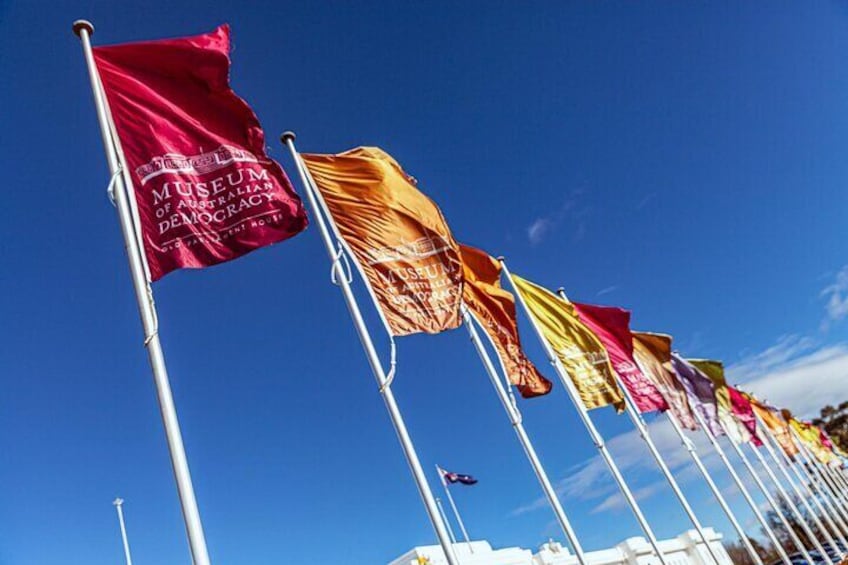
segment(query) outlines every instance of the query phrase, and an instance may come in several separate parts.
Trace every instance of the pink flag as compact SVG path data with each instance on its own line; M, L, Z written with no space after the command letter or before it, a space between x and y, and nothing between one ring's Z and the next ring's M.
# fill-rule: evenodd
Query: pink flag
M94 48L94 57L126 160L138 207L144 248L153 281L178 268L200 268L234 259L255 249L286 239L302 231L308 225L304 209L281 167L266 155L264 132L251 108L229 88L229 27L222 26L210 33L192 37L100 47Z
M664 411L670 407L653 382L642 373L633 357L633 338L629 328L630 312L616 307L608 307L576 303L572 303L580 319L600 340L608 352L612 365L632 397L639 412Z
M752 444L758 447L763 445L757 434L757 426L756 417L751 403L747 396L731 386L726 386L729 395L732 412L736 418L747 430L751 436L750 440Z

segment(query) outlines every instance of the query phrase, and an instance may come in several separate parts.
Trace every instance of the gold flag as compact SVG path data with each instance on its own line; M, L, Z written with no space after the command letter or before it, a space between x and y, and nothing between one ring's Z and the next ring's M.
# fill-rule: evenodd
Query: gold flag
M465 303L489 336L510 382L516 386L524 398L548 394L553 386L523 353L519 338L514 297L500 286L500 274L502 269L500 262L478 249L465 245L460 245L464 276L463 298Z
M634 356L642 367L645 374L654 384L665 399L678 422L684 427L691 430L697 430L697 425L687 398L686 392L676 375L671 363L671 336L663 334L643 332L632 332Z
M540 327L544 336L569 374L586 408L591 409L613 404L619 412L625 407L622 393L617 385L607 351L599 340L579 319L573 305L561 299L549 291L513 274L512 279L526 304L533 318Z
M462 297L462 266L459 249L438 207L416 188L416 183L389 154L376 147L359 147L337 155L302 154L302 158L315 182L344 241L350 249L369 284L392 334L398 336L421 332L434 333L458 327L461 322L460 308Z
M827 464L834 460L835 457L832 452L825 447L822 443L820 434L818 428L800 421L792 417L789 421L790 426L797 432L800 438L818 460L823 464Z

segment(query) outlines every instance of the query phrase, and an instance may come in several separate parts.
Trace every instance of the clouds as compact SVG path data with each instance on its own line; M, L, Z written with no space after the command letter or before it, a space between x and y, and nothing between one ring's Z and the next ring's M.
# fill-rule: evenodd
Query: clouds
M822 330L827 331L831 324L839 321L848 316L848 265L845 265L837 274L833 283L830 284L821 291L820 296L826 299L826 316L822 323Z
M814 417L823 406L848 400L848 344L841 343L813 349L807 347L802 353L795 356L788 355L794 347L790 344L770 354L773 360L787 354L783 361L772 363L764 373L754 377L751 373L749 360L727 368L728 375L731 382L743 382L743 388L780 407L787 407L800 417ZM737 374L737 366L742 368Z
M586 233L588 219L591 213L591 207L585 204L582 197L586 190L578 188L571 191L560 207L542 216L535 218L526 229L527 235L530 245L538 245L552 233L557 230L562 223L567 222L573 229L573 241L580 241Z
M742 388L781 407L787 407L801 417L814 416L823 405L848 399L848 342L823 346L810 337L790 335L780 337L775 344L745 357L726 368L729 383L742 383ZM616 511L626 508L625 502L612 479L604 461L597 455L567 470L566 476L554 482L558 495L564 498L595 503L589 513ZM671 494L665 479L661 476L638 433L634 430L610 438L606 443L620 469L640 502L648 500L658 494ZM678 482L682 485L702 478L676 433L663 415L648 425L649 433ZM702 433L687 434L710 473L718 472L723 475L721 462ZM545 507L547 503L543 497L514 510L513 514L521 514ZM737 489L725 476L723 492L727 495L737 495ZM757 489L743 471L739 476L753 493Z

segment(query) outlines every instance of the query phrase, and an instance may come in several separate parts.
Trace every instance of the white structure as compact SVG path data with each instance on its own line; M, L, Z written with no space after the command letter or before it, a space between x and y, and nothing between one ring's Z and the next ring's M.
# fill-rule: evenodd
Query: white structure
M577 565L577 559L567 548L554 541L543 544L536 554L529 550L516 547L494 550L487 541L475 541L470 544L458 543L453 548L461 565ZM650 544L642 537L630 538L610 549L586 552L588 562L594 565L655 565L660 562L653 554ZM696 530L689 530L672 539L659 541L659 545L670 565L713 565L713 561ZM440 546L433 545L414 548L393 561L388 565L446 565L446 561ZM721 541L723 536L708 526L705 532L715 553L721 561L720 565L734 565Z

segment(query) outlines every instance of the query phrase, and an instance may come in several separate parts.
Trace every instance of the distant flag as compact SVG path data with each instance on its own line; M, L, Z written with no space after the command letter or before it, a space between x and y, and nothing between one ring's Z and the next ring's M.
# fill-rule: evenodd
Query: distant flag
M832 461L834 456L821 442L821 435L818 429L813 425L799 420L793 417L789 421L790 426L794 429L798 436L805 445L821 463L826 464Z
M755 446L759 447L763 445L762 441L757 434L757 423L752 404L745 394L733 387L727 386L732 412L738 422L744 426L750 435L750 442Z
M675 375L671 360L671 337L664 334L641 332L632 332L634 357L643 369L645 376L651 380L665 399L672 413L680 424L687 429L696 430L697 426L687 396L686 391Z
M513 274L512 279L531 314L573 382L585 407L591 409L613 405L620 411L624 409L624 401L621 390L617 386L607 351L596 335L581 322L573 305L565 301L546 289Z
M767 428L785 454L792 460L798 453L798 448L792 438L788 423L780 417L776 411L764 403L749 395L752 407L755 413Z
M686 390L689 398L690 404L694 410L697 410L711 432L715 436L725 435L718 418L718 407L716 402L714 386L710 379L694 366L676 354L672 354L672 364L679 381Z
M437 466L439 473L445 482L449 484L453 484L458 483L469 486L478 483L477 479L470 475L451 472Z
M302 231L308 223L304 209L283 169L265 153L265 136L252 109L229 88L229 27L224 24L211 33L185 38L96 47L93 54L128 168L124 177L130 179L136 200L144 251L153 281L176 269L205 267L230 260L256 249L286 239Z
M621 308L600 306L572 302L580 320L597 336L606 349L614 369L629 392L638 411L642 413L667 410L669 406L654 383L644 375L633 358L633 339L629 328L630 312Z
M713 382L718 411L718 417L728 437L738 445L752 441L752 436L746 425L739 420L735 414L725 377L723 364L719 361L714 360L690 359L689 362L696 367Z
M518 330L514 296L500 286L501 263L482 251L466 245L460 245L464 279L463 299L473 315L488 334L510 382L516 386L523 397L531 397L547 394L552 389L552 383L544 377L522 351Z
M386 324L393 335L400 336L416 333L436 333L460 326L463 274L459 248L439 208L416 187L416 180L407 174L390 155L377 147L360 147L335 155L301 154L338 229L340 238L350 250L369 285Z

